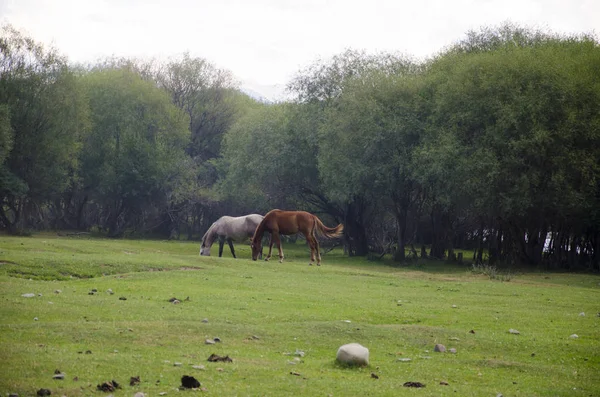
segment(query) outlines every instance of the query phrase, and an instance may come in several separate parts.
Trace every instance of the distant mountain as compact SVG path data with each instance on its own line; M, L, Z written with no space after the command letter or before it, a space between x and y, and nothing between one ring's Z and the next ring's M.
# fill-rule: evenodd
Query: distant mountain
M286 94L285 90L285 86L281 84L275 84L269 85L261 84L250 82L246 82L241 86L240 90L258 101L265 103L274 103L289 100L289 95Z
M260 102L261 102L269 104L274 102L262 95L258 92L249 88L245 87L241 87L240 90L252 98Z

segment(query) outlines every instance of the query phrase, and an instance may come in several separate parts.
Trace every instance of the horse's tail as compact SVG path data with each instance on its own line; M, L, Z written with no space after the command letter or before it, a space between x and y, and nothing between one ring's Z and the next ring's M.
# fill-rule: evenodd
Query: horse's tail
M313 215L315 222L315 231L321 236L328 238L335 238L340 237L343 233L344 228L343 224L339 224L333 228L326 227L317 216Z

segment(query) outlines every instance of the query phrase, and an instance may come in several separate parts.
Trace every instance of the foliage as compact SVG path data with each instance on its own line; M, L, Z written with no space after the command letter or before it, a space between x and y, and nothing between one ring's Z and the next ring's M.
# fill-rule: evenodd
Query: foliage
M171 102L165 93L126 69L93 72L83 77L89 98L93 129L85 139L81 162L83 186L86 193L108 213L106 221L101 225L108 228L111 235L121 235L126 226L131 224L131 214L138 214L149 204L164 201L166 192L172 195L173 181L186 176L183 166L186 161L184 150L189 137L183 116Z
M0 173L3 182L1 195L0 216L4 226L14 231L23 227L24 218L37 218L38 208L59 195L72 183L76 168L81 135L88 129L86 104L73 74L68 67L64 58L60 57L54 49L46 49L7 25L3 27L0 39L0 104L2 111L3 162Z

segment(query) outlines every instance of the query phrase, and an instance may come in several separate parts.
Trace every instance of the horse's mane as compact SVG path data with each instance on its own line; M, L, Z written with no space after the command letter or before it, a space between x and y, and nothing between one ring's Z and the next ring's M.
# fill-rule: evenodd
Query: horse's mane
M211 233L215 227L217 222L215 221L209 228L205 233L202 238L202 242L201 246L206 246L205 241L206 243L206 238L211 235Z

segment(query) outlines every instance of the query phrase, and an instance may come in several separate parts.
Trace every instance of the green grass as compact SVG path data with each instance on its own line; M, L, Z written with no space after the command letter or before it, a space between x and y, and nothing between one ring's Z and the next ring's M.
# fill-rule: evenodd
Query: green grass
M452 267L434 262L395 267L386 262L369 262L362 258L347 258L335 250L323 257L323 267L308 266L308 251L304 246L284 245L286 262L250 261L249 246L236 245L237 260L232 259L226 246L223 258L198 256L198 243L186 242L69 238L46 234L30 238L0 237L0 374L0 392L34 395L39 388L49 388L54 396L105 395L95 385L114 379L123 385L114 396L130 396L139 390L153 396L163 392L176 396L182 374L197 377L208 395L221 396L396 396L401 395L442 396L600 396L600 276L547 273L513 273L508 283L472 272L470 266ZM338 346L352 342L359 342L370 349L369 368L345 368L334 363ZM210 354L229 355L234 363L210 363L206 360ZM457 354L432 352L437 342L457 349ZM289 364L296 349L306 352L299 363ZM406 381L426 383L425 389L404 388ZM67 374L65 380L52 380L56 368ZM206 346L205 339L219 337L223 343ZM141 376L141 385L129 386L131 376ZM167 301L173 297L190 299L175 305ZM36 293L35 298L23 298L23 293ZM509 334L509 328L520 330L520 335ZM191 365L205 365L205 370L193 369ZM411 362L400 362L397 358L411 358ZM89 296L92 287L100 292Z

